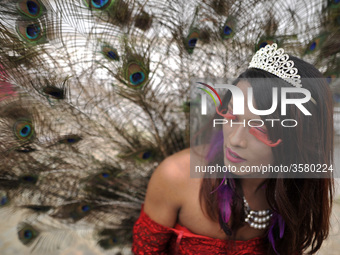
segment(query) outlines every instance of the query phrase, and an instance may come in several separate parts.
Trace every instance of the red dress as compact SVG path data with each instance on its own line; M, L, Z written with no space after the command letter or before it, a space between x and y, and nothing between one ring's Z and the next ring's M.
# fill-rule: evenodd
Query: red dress
M206 254L212 255L216 254L235 255L266 255L263 243L263 239L259 238L255 238L245 241L239 241L216 239L204 236L194 234L184 227L178 224L173 228L163 226L153 221L142 209L139 219L136 222L133 229L133 243L132 250L134 254L193 254L197 255Z

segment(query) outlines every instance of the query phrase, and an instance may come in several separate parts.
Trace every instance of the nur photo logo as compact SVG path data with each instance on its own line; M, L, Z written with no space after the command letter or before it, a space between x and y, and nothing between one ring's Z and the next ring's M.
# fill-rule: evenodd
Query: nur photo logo
M220 124L240 125L241 124L246 126L246 124L250 127L260 127L264 125L264 121L269 122L272 127L277 123L279 123L284 127L294 127L299 123L294 119L253 119L246 121L239 122L235 121L237 115L244 115L245 110L245 106L247 106L250 112L259 116L267 116L273 113L280 107L280 116L287 116L287 107L290 105L295 105L305 116L311 116L311 112L303 105L311 100L311 94L306 88L286 87L279 88L275 87L271 87L272 97L272 103L270 108L261 110L255 108L253 100L253 88L249 87L247 90L247 102L245 102L245 96L242 90L236 86L228 84L218 84L214 86L201 82L196 82L204 87L196 87L202 91L200 94L201 98L201 115L207 115L207 95L209 95L215 105L216 113L225 119L213 119L213 127ZM232 116L228 111L228 107L222 104L221 98L216 89L224 89L225 92L229 91L232 97L233 103ZM301 95L301 98L289 98L288 94L295 93ZM278 99L280 95L280 106ZM219 101L219 106L217 102L217 101Z

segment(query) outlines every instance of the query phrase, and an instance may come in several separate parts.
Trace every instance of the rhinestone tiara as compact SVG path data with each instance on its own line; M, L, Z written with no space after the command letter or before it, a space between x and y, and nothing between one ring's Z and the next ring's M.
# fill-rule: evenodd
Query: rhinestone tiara
M261 69L275 75L280 78L284 80L295 87L300 88L302 87L300 74L298 76L298 69L294 67L294 62L291 60L289 60L289 55L284 53L284 50L281 48L277 49L277 44L275 43L271 45L267 44L264 48L262 48L256 52L251 61L248 68L254 68Z

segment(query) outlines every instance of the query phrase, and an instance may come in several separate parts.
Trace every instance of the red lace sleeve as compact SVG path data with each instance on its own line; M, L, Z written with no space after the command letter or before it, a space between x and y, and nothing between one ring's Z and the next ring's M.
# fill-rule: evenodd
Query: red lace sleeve
M155 222L144 212L143 207L139 218L136 222L133 229L133 241L132 250L134 254L142 255L143 254L168 254L167 249L168 251L168 244L173 234L172 229L161 225Z

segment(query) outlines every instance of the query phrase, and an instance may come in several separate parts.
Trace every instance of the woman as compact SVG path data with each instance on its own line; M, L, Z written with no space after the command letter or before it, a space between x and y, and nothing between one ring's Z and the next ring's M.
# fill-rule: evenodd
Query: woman
M269 109L272 104L272 87L283 88L301 85L311 93L311 100L303 105L312 115L304 115L294 104L287 105L287 115L281 115L281 101L279 95L277 110L266 116L259 116L253 113L246 107L243 115L233 115L233 100L228 92L223 101L223 106L229 105L227 110L217 109L220 115L230 121L246 122L251 119L263 119L264 126L260 127L237 125L222 125L222 130L215 133L209 147L199 146L193 149L197 152L190 154L189 148L164 160L155 171L150 181L141 215L134 227L133 253L138 254L299 254L307 250L315 254L328 234L333 190L330 168L323 176L305 175L301 178L290 178L300 176L278 173L262 175L258 173L245 173L240 170L249 166L279 166L324 164L331 168L333 149L333 130L331 93L320 72L309 64L297 58L289 56L274 44L259 50L252 59L250 66L234 83L243 93L247 103L247 89L253 87L253 99L255 108L260 110ZM237 171L228 173L222 178L208 179L203 173L201 178L190 178L190 160L200 164L233 166ZM299 124L290 128L279 125L274 125L264 119L294 119ZM286 97L295 98L302 98L300 93L291 93Z

